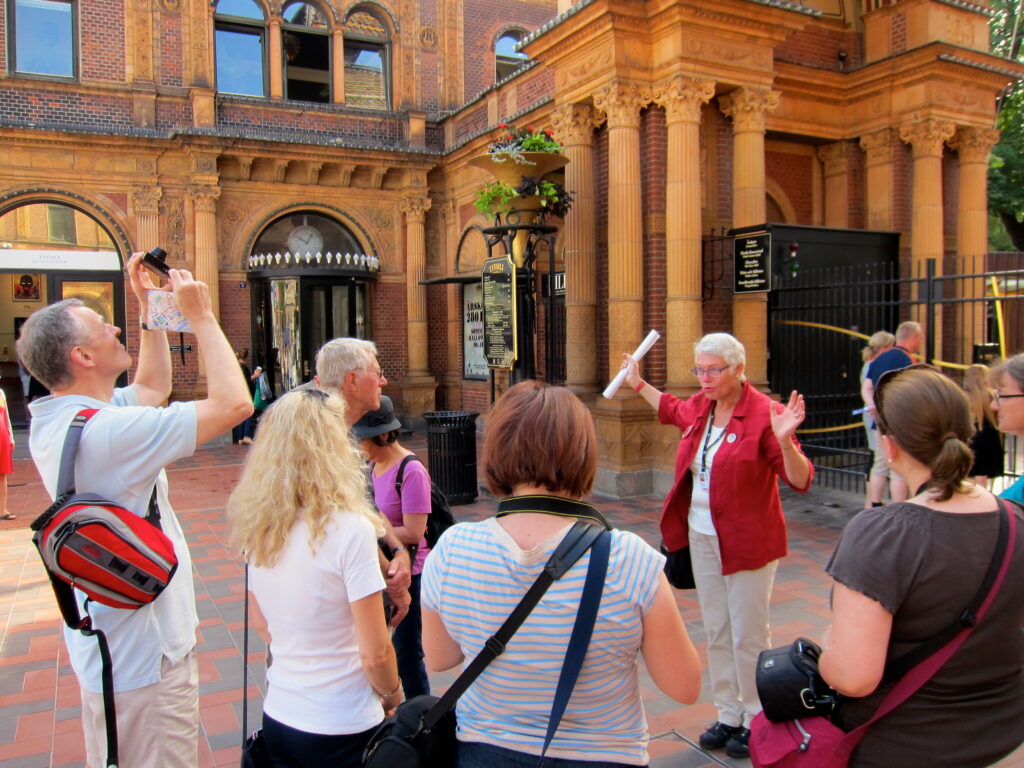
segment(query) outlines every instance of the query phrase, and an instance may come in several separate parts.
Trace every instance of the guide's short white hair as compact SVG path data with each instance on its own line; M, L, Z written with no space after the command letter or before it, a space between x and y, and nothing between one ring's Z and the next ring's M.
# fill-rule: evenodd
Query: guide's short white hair
M729 333L712 333L704 336L696 344L694 350L695 359L701 354L722 358L731 368L742 363L745 367L746 358L744 345Z

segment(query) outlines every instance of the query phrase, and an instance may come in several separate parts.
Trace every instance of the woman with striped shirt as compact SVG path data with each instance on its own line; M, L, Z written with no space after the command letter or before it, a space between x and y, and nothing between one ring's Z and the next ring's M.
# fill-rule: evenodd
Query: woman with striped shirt
M606 523L599 510L579 500L592 489L597 461L596 433L590 413L569 390L527 380L509 389L494 408L488 422L483 461L485 477L491 491L503 497L496 517L481 522L458 524L444 534L426 562L422 582L423 641L428 669L439 671L470 663L533 583L556 546L578 518ZM664 558L635 534L614 529L606 580L589 649L568 705L544 762L550 768L595 768L648 765L647 724L637 680L637 655L642 652L650 677L663 692L682 703L694 703L700 691L700 663L662 571ZM554 695L579 603L589 560L589 552L562 578L554 583L500 656L489 665L458 702L459 768L534 767L542 749Z

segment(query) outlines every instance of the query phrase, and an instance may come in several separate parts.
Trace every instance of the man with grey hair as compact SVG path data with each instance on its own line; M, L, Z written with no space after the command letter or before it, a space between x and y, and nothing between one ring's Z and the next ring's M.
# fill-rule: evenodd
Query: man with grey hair
M137 372L130 387L115 389L116 379L130 368L133 360L119 339L121 331L77 299L64 300L35 312L23 325L17 345L19 359L53 394L31 403L30 451L47 491L54 498L65 435L73 418L82 410L96 410L83 429L75 469L75 489L80 493L96 493L145 518L155 490L161 529L173 544L179 567L165 590L151 603L133 612L90 602L86 610L84 593L74 591L82 615L90 614L93 627L105 631L112 657L120 765L128 767L194 768L198 763L198 671L194 645L198 623L190 560L184 533L171 507L164 466L193 454L198 446L227 431L252 413L252 401L232 348L216 321L206 284L194 280L187 270L170 269L168 287L195 335L207 375L208 397L192 402L179 402L163 407L171 391L171 359L166 333L147 328L148 291L156 289L141 262L142 252L131 256L126 269L142 315ZM99 647L95 639L65 628L70 661L82 688L82 719L88 765L97 768L105 764L106 740Z
M861 394L870 414L874 411L874 392L882 375L890 371L902 369L914 364L911 355L916 354L923 340L923 332L920 323L913 321L903 321L896 330L896 345L871 361L862 385ZM882 499L886 482L888 478L891 499L894 503L908 499L909 489L905 480L894 473L887 467L884 458L872 467L868 481L868 497ZM882 502L872 502L872 506L883 506Z
M348 337L339 337L325 343L317 353L314 383L320 389L337 392L346 402L346 419L351 427L366 413L380 408L380 397L387 382L378 360L376 347L372 341ZM395 627L407 613L411 600L408 590L411 583L411 563L407 549L394 532L389 522L382 516L386 529L384 541L391 550L393 559L389 561L382 556L382 567L387 583L387 594L398 610L391 621Z

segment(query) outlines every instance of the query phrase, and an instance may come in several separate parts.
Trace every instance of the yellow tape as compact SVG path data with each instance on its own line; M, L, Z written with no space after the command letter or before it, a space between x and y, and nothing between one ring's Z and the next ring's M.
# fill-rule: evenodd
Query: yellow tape
M998 283L994 275L990 278L995 307L997 325L1000 351L1000 357L1006 360L1006 349L1004 323L1000 293L999 294Z
M864 427L864 422L863 421L841 426L824 428L808 429L798 429L795 431L799 434L805 434L822 433L842 431L851 429L862 428Z
M777 320L775 324L784 325L793 325L817 328L828 330L865 340L870 340L870 336L862 333L830 325L805 321L785 320Z

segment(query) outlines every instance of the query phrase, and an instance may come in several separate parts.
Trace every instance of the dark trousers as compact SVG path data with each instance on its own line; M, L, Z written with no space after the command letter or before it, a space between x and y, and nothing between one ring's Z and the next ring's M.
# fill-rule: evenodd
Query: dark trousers
M325 735L305 732L283 724L264 714L263 719L263 732L265 745L273 768L305 768L313 766L329 766L333 768L360 768L362 764L362 754L376 727L360 733L336 735Z
M536 768L540 760L537 756L491 745L475 742L458 741L457 768ZM625 764L603 761L590 761L545 757L543 762L544 768L628 768Z
M409 612L394 631L392 638L397 660L398 671L406 700L419 695L430 693L430 685L424 662L424 655L421 638L422 626L420 600L420 590L421 574L412 576L410 588L411 603Z

